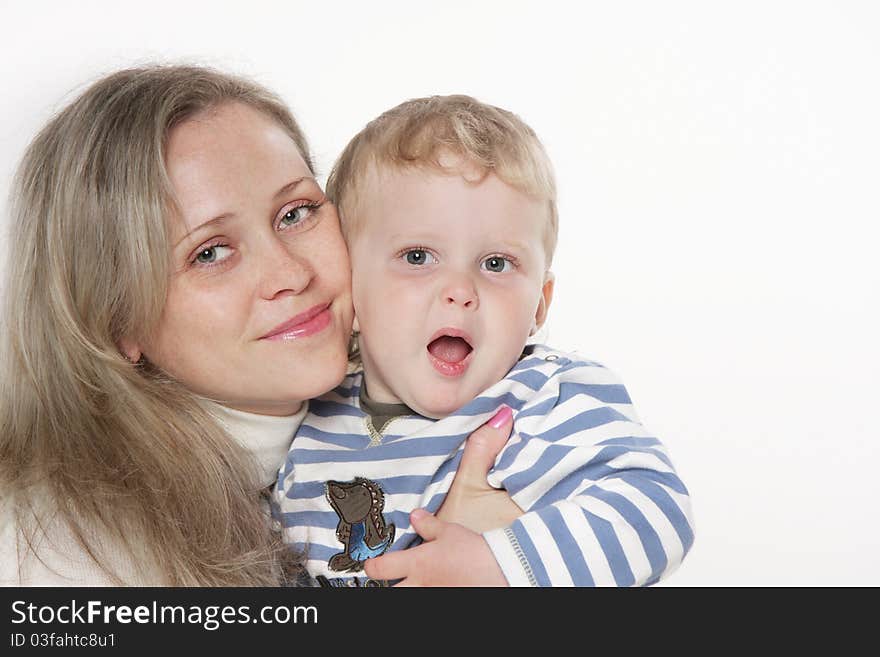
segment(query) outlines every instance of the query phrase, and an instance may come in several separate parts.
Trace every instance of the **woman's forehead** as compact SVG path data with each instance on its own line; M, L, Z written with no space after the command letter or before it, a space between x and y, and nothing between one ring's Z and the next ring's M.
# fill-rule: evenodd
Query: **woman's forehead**
M280 190L294 181L312 177L312 173L293 140L277 121L254 109L240 103L228 103L209 112L202 113L178 125L171 131L166 152L166 165L179 215L176 225L172 225L172 233L188 233L203 223L225 214L241 212L255 203L269 203Z

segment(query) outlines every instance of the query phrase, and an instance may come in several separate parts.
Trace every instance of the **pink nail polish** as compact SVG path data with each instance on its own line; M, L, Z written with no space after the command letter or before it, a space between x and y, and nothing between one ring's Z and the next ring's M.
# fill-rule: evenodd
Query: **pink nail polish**
M498 429L505 425L512 417L513 413L511 408L503 404L496 414L491 418L487 424L493 428Z

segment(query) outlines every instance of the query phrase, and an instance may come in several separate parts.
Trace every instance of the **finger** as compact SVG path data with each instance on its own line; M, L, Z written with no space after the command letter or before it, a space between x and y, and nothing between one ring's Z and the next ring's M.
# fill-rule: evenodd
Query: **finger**
M512 426L513 411L508 405L502 405L498 412L485 424L470 435L466 442L460 466L456 478L463 476L479 478L482 482L493 465L498 455L507 442Z
M364 570L368 577L379 580L385 580L398 579L407 576L415 567L415 557L413 553L415 548L411 550L399 551L386 553L378 557L367 559L364 563Z
M426 541L432 541L436 539L446 523L424 509L416 509L410 513L411 524L418 534Z

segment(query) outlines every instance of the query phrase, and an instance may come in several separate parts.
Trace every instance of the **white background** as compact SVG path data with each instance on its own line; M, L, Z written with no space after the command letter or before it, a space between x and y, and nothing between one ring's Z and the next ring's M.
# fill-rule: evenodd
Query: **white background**
M622 376L646 425L664 440L694 499L696 545L680 569L663 583L670 586L880 585L880 432L876 429L880 367L876 224L880 218L880 16L877 3L867 2L457 2L165 2L1 0L0 9L0 191L5 197L14 168L27 143L45 120L96 76L139 62L187 60L250 75L279 92L291 104L313 145L322 180L347 139L375 115L409 97L462 92L515 111L538 131L556 166L560 190L560 243L555 262L558 284L546 341L601 361Z

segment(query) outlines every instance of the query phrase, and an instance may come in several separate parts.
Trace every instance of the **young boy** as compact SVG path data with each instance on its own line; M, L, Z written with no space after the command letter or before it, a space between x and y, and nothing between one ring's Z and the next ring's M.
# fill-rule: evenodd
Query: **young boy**
M660 443L640 425L625 389L606 368L577 356L527 342L546 319L554 282L550 267L558 231L552 168L535 133L515 115L462 95L411 100L380 115L349 143L330 175L328 195L337 205L351 256L353 293L362 368L349 375L338 388L312 403L279 475L276 497L288 541L306 554L307 571L323 586L376 585L363 574L366 559L419 544L409 513L419 507L435 512L443 501L459 463L465 439L505 403L515 411L514 431L489 476L491 486L505 489L525 513L510 526L492 530L443 554L460 565L463 583L499 585L628 585L653 583L678 565L692 544L689 496Z

